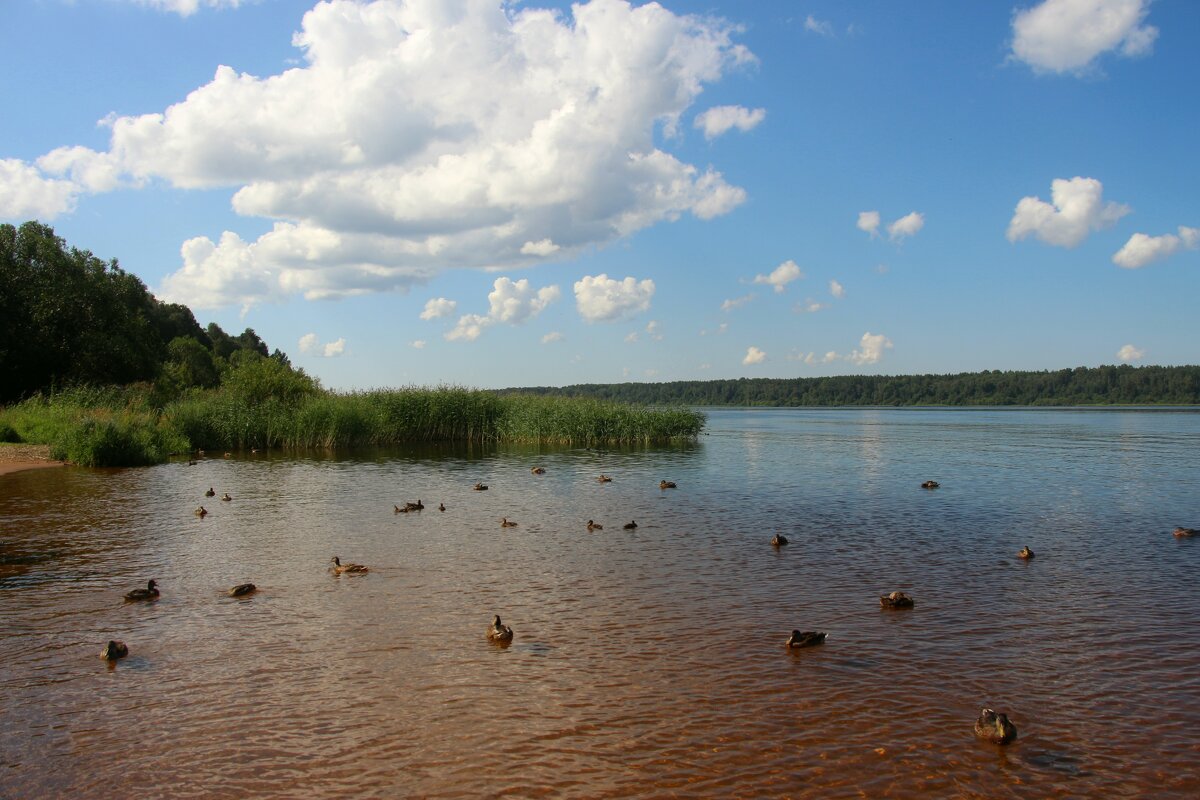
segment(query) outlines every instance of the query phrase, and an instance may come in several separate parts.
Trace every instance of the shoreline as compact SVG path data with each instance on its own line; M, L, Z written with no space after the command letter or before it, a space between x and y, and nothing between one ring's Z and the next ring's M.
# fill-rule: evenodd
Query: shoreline
M50 449L49 445L5 444L0 446L0 476L26 470L65 466L66 462L53 460L50 456Z

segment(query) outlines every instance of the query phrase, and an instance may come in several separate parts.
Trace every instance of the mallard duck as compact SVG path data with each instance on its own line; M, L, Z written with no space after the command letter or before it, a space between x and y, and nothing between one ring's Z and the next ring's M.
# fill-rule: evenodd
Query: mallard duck
M444 503L439 503L438 511L442 512L446 511L446 506L445 508Z
M340 561L339 557L335 556L330 560L333 565L332 569L336 575L347 574L361 574L366 573L370 570L366 566L352 563L343 565Z
M403 508L399 507L398 505L394 504L394 513L407 513L411 510L407 506Z
M997 712L989 708L983 708L974 726L974 731L977 736L997 745L1006 745L1017 738L1017 731L1015 725L1009 721L1006 714Z
M880 596L880 604L882 608L893 609L902 609L913 608L915 604L912 598L906 594L900 591L894 591L889 594Z
M803 632L797 629L793 631L791 635L786 642L786 647L794 649L808 647L821 644L825 641L827 634L824 632L819 632L809 631Z
M501 527L507 528L510 527L515 527L519 524L506 518L508 517L502 517L501 523Z
M511 627L502 624L501 619L499 615L494 615L493 621L487 632L487 638L491 641L504 643L512 641L514 635Z
M155 580L152 579L147 582L147 587L143 589L136 589L125 594L124 597L126 601L137 601L152 600L158 598L160 594Z
M114 661L128 655L128 647L124 642L115 640L110 640L102 651L100 658L109 661Z
M1188 538L1200 534L1200 530L1191 528L1180 527L1176 527L1173 532L1173 535L1178 538Z
M206 498L207 497L214 497L216 493L214 488L210 487L205 493Z
M661 480L659 486L661 490L669 489L673 488L677 488L677 484L673 481Z
M532 474L540 475L546 472L545 468L541 467L542 466L538 466L530 469Z
M194 511L194 515L202 518L209 513L203 506L198 506Z
M222 497L221 498L222 501L230 501L233 499L232 498L228 493L224 493Z
M596 530L602 530L604 525L596 523L592 520L589 519L586 527L589 532Z
M233 587L227 591L227 595L230 597L242 597L256 592L257 588L255 584L251 583L245 583Z
M1018 553L1018 557L1027 560L1034 558L1035 554L1027 545Z
M483 491L488 490L489 487L487 485L480 482L475 484L473 488L476 491Z
M611 477L604 474L602 474L598 477L598 481L602 483L609 482L613 480Z
M927 480L921 484L921 488L928 489L935 489L940 487L939 482L932 480Z
M777 547L789 544L789 540L783 534L777 534L773 536L770 544Z
M228 451L224 453L224 458L228 459L232 457L232 453Z
M628 530L636 529L638 526L636 521L631 521L623 525L623 529Z

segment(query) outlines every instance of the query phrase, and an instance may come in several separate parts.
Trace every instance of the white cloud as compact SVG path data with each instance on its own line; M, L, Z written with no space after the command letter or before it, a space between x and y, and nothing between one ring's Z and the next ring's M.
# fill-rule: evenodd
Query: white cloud
M340 338L333 342L322 345L319 341L319 337L314 333L309 333L302 336L298 342L300 353L328 358L336 357L342 355L345 349L345 338Z
M448 316L454 313L457 307L457 301L439 297L428 300L424 308L419 317L424 320L431 320Z
M1032 234L1047 244L1064 247L1075 247L1091 232L1109 227L1132 210L1128 206L1112 202L1105 204L1102 200L1103 185L1098 179L1078 177L1068 179L1056 179L1052 181L1051 192L1052 205L1032 196L1023 197L1018 203L1006 234L1009 240L1015 242Z
M492 291L488 294L489 310L487 315L469 314L463 315L452 330L445 334L446 340L475 341L486 327L502 323L519 324L538 315L551 303L559 299L561 293L558 286L552 285L535 290L526 278L515 282L507 277L501 277L494 281Z
M637 331L632 331L624 337L624 342L628 344L632 344L636 343L639 339L639 335Z
M645 331L647 335L656 340L662 340L663 337L661 324L657 321L653 320L646 325Z
M816 313L829 307L828 305L814 300L807 297L804 303L799 303L794 306L794 310L798 313Z
M855 364L861 365L878 363L882 356L885 349L891 349L894 345L887 337L881 334L873 335L869 332L865 332L861 339L859 348L851 352L845 359Z
M745 305L752 301L756 295L752 293L740 297L724 300L721 306L722 311L728 312Z
M1116 49L1122 56L1135 57L1150 53L1159 30L1153 26L1142 24L1149 12L1150 0L1047 0L1039 5L1016 13L1013 18L1012 56L1039 71L1086 73L1098 56Z
M566 338L561 332L553 331L555 332L550 332L542 336L541 341L542 344L547 344L562 341Z
M1145 355L1145 351L1136 347L1131 344L1127 344L1120 348L1116 355L1119 360L1126 363L1142 359Z
M741 106L718 106L707 110L696 116L693 127L703 130L706 139L713 139L735 128L743 132L751 130L763 121L766 115L766 109L760 108L751 110Z
M1112 258L1113 263L1126 269L1136 269L1166 258L1183 249L1195 249L1200 242L1200 228L1178 226L1179 235L1167 234L1153 237L1140 233L1134 233L1126 243Z
M845 290L842 284L841 284L836 280L831 279L829 283L830 292L833 297L839 299L844 298L845 294Z
M419 340L413 340L410 344L412 348L417 349L424 349L427 343L426 340L417 339Z
M878 235L878 229L881 222L880 212L876 211L865 211L859 213L858 220L856 224L859 229L869 234L873 238Z
M620 281L608 278L604 273L597 276L585 276L574 284L574 291L578 312L587 322L614 321L649 309L655 289L654 280L646 279L639 281L632 277L627 277Z
M201 7L218 9L223 8L238 8L243 0L132 0L136 4L149 7L157 10L176 13L183 17L189 16L197 12Z
M788 283L804 277L800 268L791 259L782 263L768 275L759 274L753 279L753 283L771 285L776 293L782 293Z
M827 21L822 21L815 18L810 14L806 18L804 24L804 30L814 33L831 38L834 34L833 27L831 23Z
M19 160L0 170L0 199L6 212L47 218L71 209L75 194L119 184L228 189L238 214L275 220L275 228L255 241L202 237L211 259L187 261L163 284L178 289L177 299L193 300L190 289L201 291L208 306L282 299L299 292L309 299L408 289L450 268L512 268L540 258L562 258L689 213L703 220L728 212L746 199L745 191L726 182L718 170L687 164L655 143L658 132L676 126L708 85L753 60L733 25L711 16L677 15L659 5L595 0L563 12L485 0L379 0L371 2L320 2L305 14L293 41L303 54L303 65L261 78L218 66L213 79L162 112L112 118L107 152L71 149L68 169L85 183L59 182Z
M725 334L728 330L728 323L721 323L716 330L716 334L719 335Z
M754 346L750 346L748 349L746 354L742 361L742 365L750 365L762 363L766 358L766 353L762 350Z
M923 228L924 224L924 218L922 214L914 211L894 221L887 226L889 236L892 241L897 241L906 237L913 236Z

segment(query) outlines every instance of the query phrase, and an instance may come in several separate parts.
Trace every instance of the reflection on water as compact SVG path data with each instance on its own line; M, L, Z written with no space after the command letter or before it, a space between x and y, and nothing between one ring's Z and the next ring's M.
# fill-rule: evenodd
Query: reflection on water
M1200 790L1200 631L1191 614L1200 541L1173 539L1173 526L1200 524L1200 413L883 410L718 410L697 445L651 449L413 448L338 456L251 455L136 470L39 470L0 477L0 797L69 796L98 791L184 797L373 795L743 796L1192 797ZM1006 712L1019 727L1019 740L1004 750L975 741L971 725L984 704ZM825 645L790 653L782 644L792 628L829 631ZM497 612L517 633L510 647L491 645L483 633ZM877 596L899 588L917 599L913 611L881 612ZM200 520L191 514L209 485L234 497ZM122 595L153 577L163 591L157 602L123 604ZM367 576L333 576L326 568L332 555L370 566ZM128 642L131 654L110 669L98 656L110 637ZM228 598L224 591L248 580L260 587L250 598ZM393 504L421 498L425 511L394 515ZM1026 564L1015 557L1025 544L1039 555ZM778 550L767 543L777 531L792 541Z

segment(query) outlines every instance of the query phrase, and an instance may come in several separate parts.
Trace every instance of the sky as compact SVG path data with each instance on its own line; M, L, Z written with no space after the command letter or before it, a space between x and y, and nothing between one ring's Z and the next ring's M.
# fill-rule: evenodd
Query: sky
M186 303L202 325L214 321L233 334L249 327L331 389L449 384L485 388L608 382L1059 369L1079 366L1200 364L1196 303L1200 296L1200 4L1189 0L755 0L566 3L549 0L9 0L0 41L0 222L44 221L71 245L117 261L164 301Z

